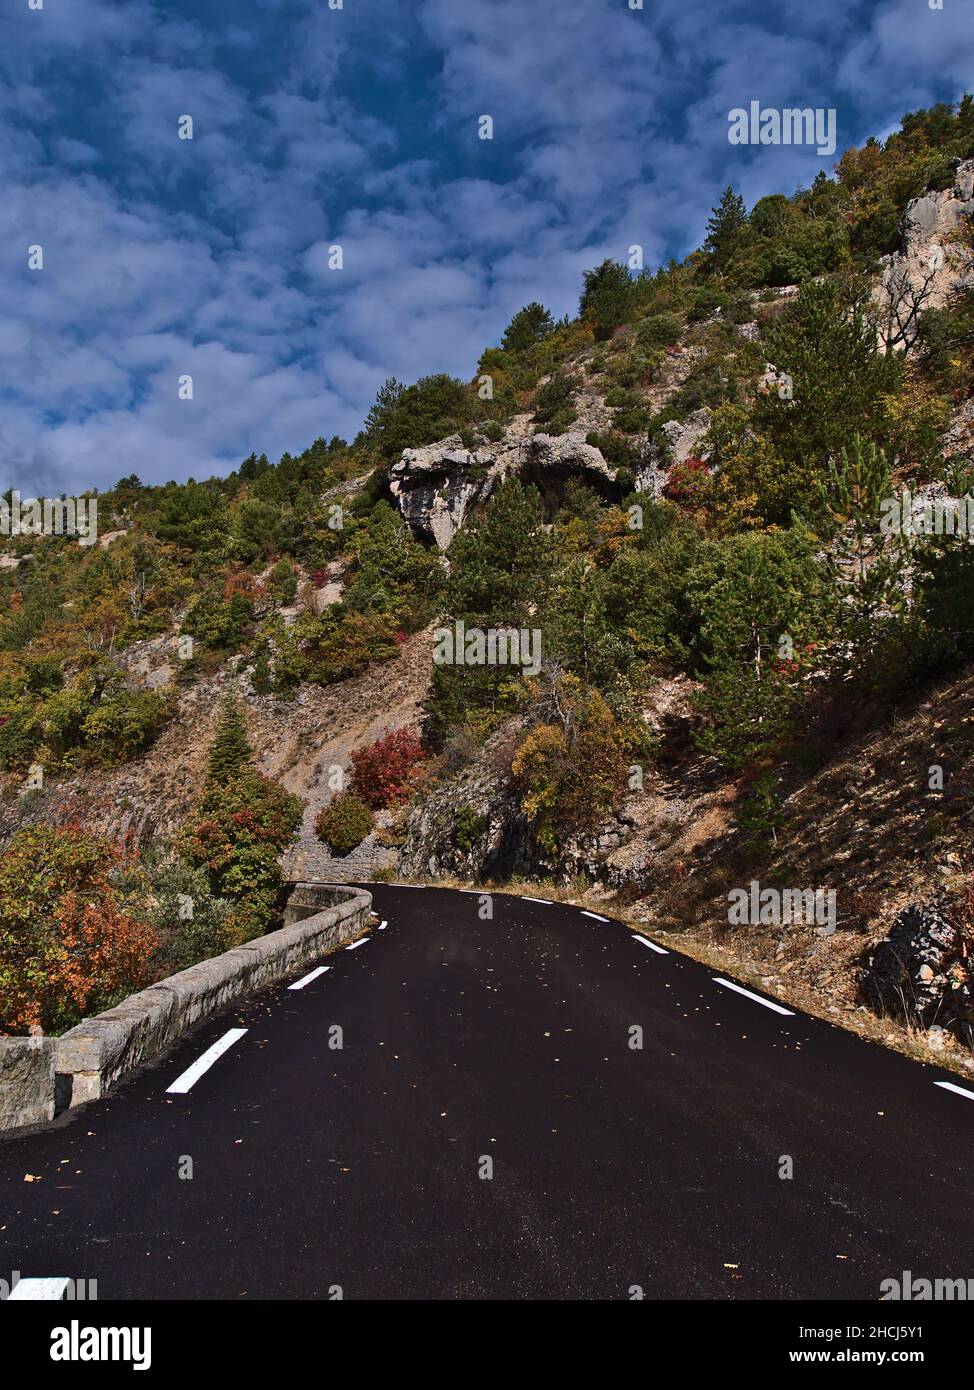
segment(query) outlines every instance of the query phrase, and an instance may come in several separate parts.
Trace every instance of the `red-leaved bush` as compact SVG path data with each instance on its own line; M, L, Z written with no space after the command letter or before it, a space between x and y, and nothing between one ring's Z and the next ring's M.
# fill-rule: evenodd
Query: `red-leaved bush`
M352 753L352 770L351 789L373 809L386 808L407 800L411 795L421 775L426 757L421 741L415 733L405 728L386 733L373 743Z
M696 457L689 457L682 463L675 464L670 470L664 491L664 495L671 500L691 505L698 501L711 476L710 466L703 459Z

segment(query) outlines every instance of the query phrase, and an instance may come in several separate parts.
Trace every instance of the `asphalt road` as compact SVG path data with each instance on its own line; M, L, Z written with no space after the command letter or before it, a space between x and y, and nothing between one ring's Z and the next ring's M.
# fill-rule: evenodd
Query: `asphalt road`
M524 1298L649 1299L879 1299L882 1280L892 1277L974 1278L974 1100L934 1084L960 1078L907 1060L802 1014L782 1014L715 981L714 971L675 952L655 952L624 927L568 908L495 894L492 920L481 920L477 894L369 884L385 929L322 962L329 968L300 989L277 986L213 1019L102 1102L62 1117L51 1129L0 1142L0 1271L98 1280L98 1298L329 1298ZM231 1029L246 1029L183 1094L167 1089ZM631 1048L632 1027L642 1028L642 1049Z

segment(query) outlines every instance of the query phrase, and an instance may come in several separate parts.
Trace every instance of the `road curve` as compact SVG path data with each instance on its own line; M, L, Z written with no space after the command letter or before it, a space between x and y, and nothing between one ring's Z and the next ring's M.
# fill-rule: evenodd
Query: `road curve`
M343 1298L462 1299L482 1298L646 1299L879 1299L882 1281L909 1269L915 1277L965 1278L974 1272L974 1181L970 1169L974 1098L935 1083L965 1084L948 1072L920 1065L802 1014L774 1011L718 973L673 951L659 952L621 925L568 907L495 894L489 920L476 893L369 884L385 928L335 955L303 987L276 986L212 1019L103 1102L64 1116L52 1128L0 1142L0 1264L21 1273L98 1280L98 1298Z

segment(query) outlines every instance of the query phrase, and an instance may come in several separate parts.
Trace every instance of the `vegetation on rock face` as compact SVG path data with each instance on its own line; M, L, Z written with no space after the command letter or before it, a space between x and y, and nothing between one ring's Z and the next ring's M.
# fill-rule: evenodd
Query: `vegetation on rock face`
M638 750L629 732L613 714L605 700L596 691L585 691L579 681L566 677L551 694L547 706L558 722L537 723L517 749L511 764L512 784L520 794L522 809L534 821L536 839L552 855L566 838L599 828L623 794L632 755Z
M337 794L320 812L315 823L316 833L335 855L346 856L359 845L372 831L375 823L373 813L367 804L353 792L347 791Z
M479 839L486 831L488 822L484 816L478 814L474 808L467 804L462 804L457 808L454 826L454 837L457 848L464 854L470 853Z

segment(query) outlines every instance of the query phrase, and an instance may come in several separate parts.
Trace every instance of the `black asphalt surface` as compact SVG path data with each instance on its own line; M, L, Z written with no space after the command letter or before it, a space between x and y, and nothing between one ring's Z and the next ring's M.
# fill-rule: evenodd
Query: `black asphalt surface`
M493 920L481 920L477 894L368 884L386 929L322 962L331 968L301 992L279 985L214 1018L103 1101L64 1116L51 1128L0 1142L0 1271L98 1280L98 1299L285 1298L406 1299L524 1298L626 1300L637 1285L647 1299L878 1299L886 1277L974 1278L974 1101L934 1086L961 1077L912 1062L805 1015L782 1016L713 982L716 972L678 953L656 954L619 923L597 921L574 908L493 895ZM166 1087L232 1026L249 1029L185 1095L166 1094ZM643 1050L629 1048L632 1026L643 1029ZM794 1176L779 1177L787 1154Z

